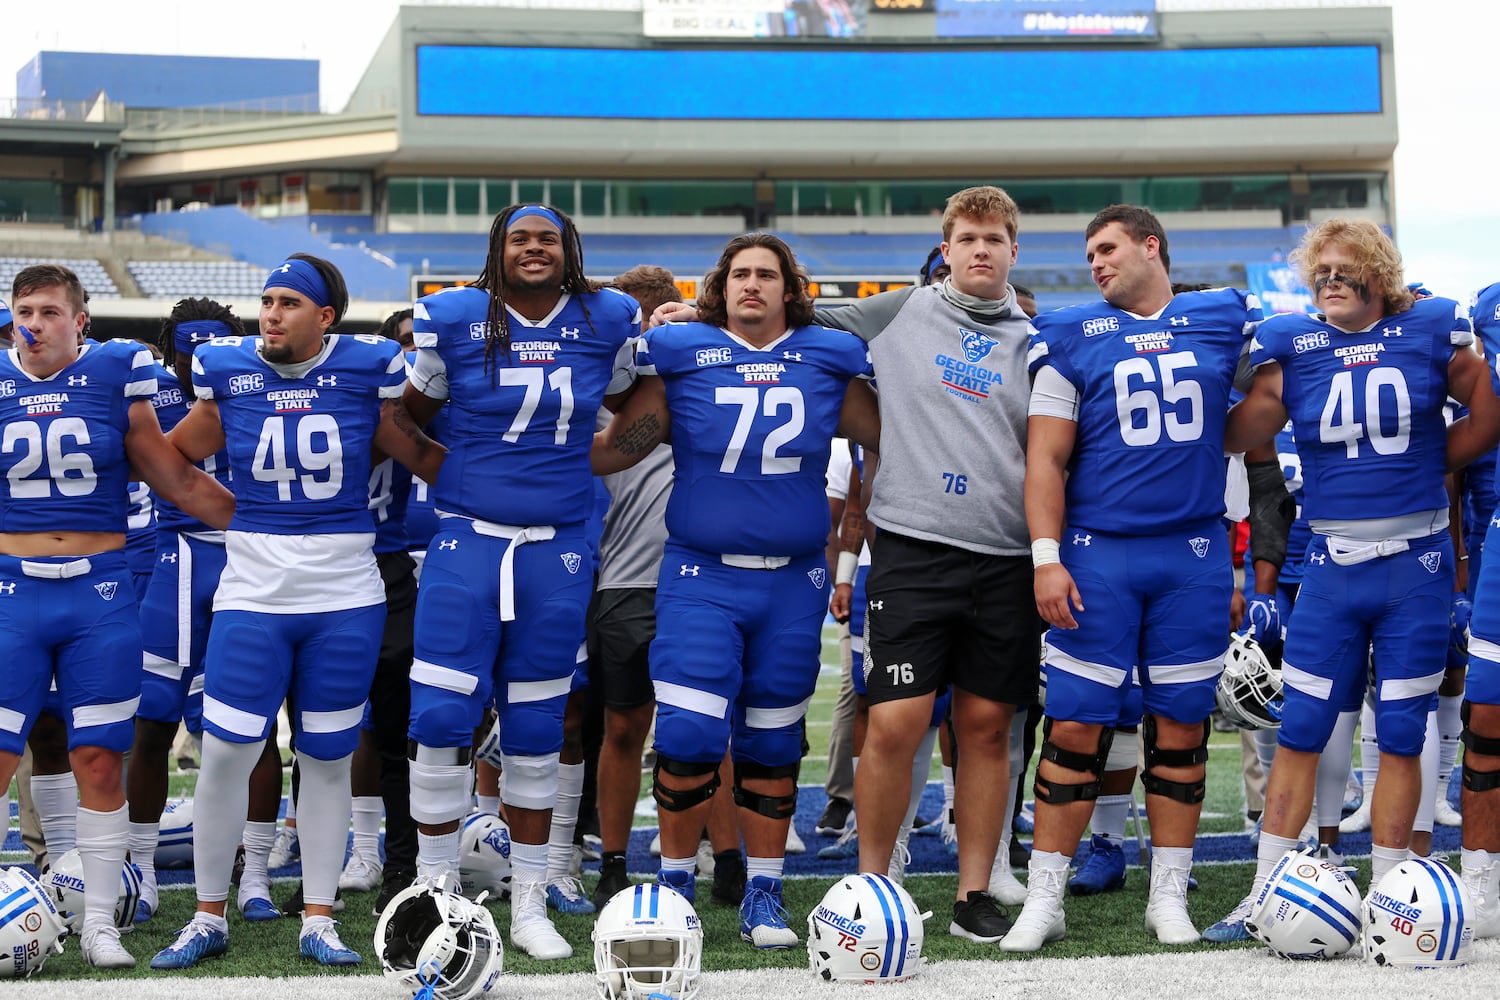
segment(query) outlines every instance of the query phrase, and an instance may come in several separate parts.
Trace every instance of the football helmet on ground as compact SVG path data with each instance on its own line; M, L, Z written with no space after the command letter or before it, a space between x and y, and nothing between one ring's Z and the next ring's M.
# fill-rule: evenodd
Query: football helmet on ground
M374 946L386 977L405 986L423 1000L471 1000L490 989L503 971L503 947L491 913L479 902L420 881L399 892L384 909L375 929Z
M466 818L461 828L460 849L460 885L464 894L471 895L487 890L495 899L509 898L511 878L511 843L508 826L495 814L475 812Z
M81 856L76 848L65 853L51 865L40 881L70 931L76 935L82 932L85 903L85 881ZM141 892L142 874L134 863L128 861L122 866L116 904L114 910L114 925L122 930L132 929Z
M157 869L191 868L193 861L193 816L194 804L192 798L181 801L168 803L160 820L159 835L155 856L155 865Z
M689 1000L697 993L702 951L702 928L692 904L675 890L655 882L630 886L613 896L599 913L593 932L597 992L605 1000L646 1000L653 997L669 997L678 1000Z
M26 978L40 970L48 958L63 951L61 940L67 933L67 928L48 893L25 869L18 867L0 868L0 978Z
M811 970L825 980L846 980L862 982L896 982L914 977L922 967L923 921L932 914L922 913L904 888L883 875L864 873L845 877L829 889L821 901L808 916L808 951Z
M1361 931L1361 896L1348 872L1330 862L1294 849L1286 853L1276 864L1255 902L1245 923L1246 930L1278 956L1290 959L1333 958L1344 954L1353 946Z
M1470 895L1456 874L1439 860L1418 857L1405 860L1387 872L1369 894L1364 905L1363 951L1366 959L1379 965L1419 968L1445 968L1466 965L1472 945L1474 907Z

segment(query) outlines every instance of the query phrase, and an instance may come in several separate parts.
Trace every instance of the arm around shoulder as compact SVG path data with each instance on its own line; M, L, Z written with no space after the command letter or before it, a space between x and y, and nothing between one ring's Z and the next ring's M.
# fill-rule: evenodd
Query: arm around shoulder
M1500 402L1495 395L1486 362L1471 351L1462 349L1455 351L1449 366L1449 395L1468 406L1469 413L1451 426L1447 434L1446 467L1450 471L1463 468L1493 448L1500 439Z
M150 402L141 398L132 403L129 410L129 425L125 440L126 454L139 477L164 499L217 530L227 528L233 515L235 504L234 496L218 481L190 463L180 445L175 447L162 433ZM215 409L210 428L218 428L219 444L198 457L205 457L222 447L222 433ZM181 430L198 410L200 402L173 431ZM196 437L191 443L203 446ZM206 437L211 431L201 431Z
M1249 452L1273 438L1287 421L1287 411L1282 399L1283 378L1280 363L1266 362L1256 369L1253 383L1245 398L1231 408L1226 425L1226 438L1224 448L1226 452Z
M638 463L658 445L669 440L670 422L664 384L658 376L642 376L609 424L595 435L591 451L593 471L597 475L607 475L624 470Z

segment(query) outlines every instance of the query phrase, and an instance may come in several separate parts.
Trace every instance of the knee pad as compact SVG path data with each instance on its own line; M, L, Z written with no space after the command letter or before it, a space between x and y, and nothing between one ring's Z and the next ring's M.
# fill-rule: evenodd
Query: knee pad
M1163 778L1154 773L1155 767L1189 767L1206 764L1208 760L1208 744L1211 728L1210 721L1204 720L1202 741L1199 746L1185 749L1165 749L1157 746L1157 725L1155 716L1148 714L1143 721L1143 736L1145 755L1145 768L1141 777L1142 784L1147 793L1163 796L1187 804L1199 804L1205 799L1206 781L1202 778L1187 783Z
M794 815L798 796L795 779L800 769L800 762L777 766L769 766L750 761L734 761L733 797L736 805L772 819L789 819ZM793 788L789 794L779 796L762 794L743 787L743 779L772 779L793 777Z
M503 754L500 785L501 799L505 804L533 810L551 810L557 802L559 754L553 753L528 756Z
M473 772L469 762L469 747L439 748L422 746L412 742L409 746L410 814L416 822L436 825L460 819L469 811Z
M717 761L702 762L680 761L662 756L659 750L653 773L653 796L659 807L669 812L685 812L713 797L721 783ZM701 784L689 789L676 789L665 786L659 778L662 771L680 777L700 777L704 779Z
M1116 728L1105 765L1105 771L1118 771L1136 768L1139 764L1134 731Z
M1461 740L1467 751L1486 756L1500 756L1500 738L1485 736L1473 732L1470 726L1471 702L1464 700L1461 707L1461 718L1463 725ZM1462 782L1465 789L1476 793L1489 791L1500 787L1500 770L1490 771L1479 771L1470 766L1468 753L1465 753L1462 767Z
M444 690L415 683L412 687L412 696L409 735L412 741L430 747L454 747L471 743L479 715L478 706L472 705L473 699Z
M1093 774L1092 780L1074 783L1055 781L1043 777L1038 769L1034 785L1034 791L1038 800L1054 805L1061 805L1076 801L1092 801L1099 797L1102 787L1102 778L1116 731L1107 727L1100 730L1098 749L1092 754L1069 750L1053 743L1049 737L1055 719L1046 717L1043 724L1043 741L1040 751L1040 757L1068 769Z

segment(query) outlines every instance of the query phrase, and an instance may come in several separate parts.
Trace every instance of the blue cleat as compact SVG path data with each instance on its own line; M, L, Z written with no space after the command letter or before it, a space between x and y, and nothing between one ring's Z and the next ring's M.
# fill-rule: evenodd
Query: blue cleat
M579 882L576 878L564 877L548 883L546 890L547 906L563 914L574 915L587 915L597 912L594 903L583 893Z
M817 856L820 860L850 860L858 858L859 850L857 827L851 824L834 844L823 847L818 851Z
M137 901L136 911L134 916L133 925L138 926L148 923L155 914L149 902L143 898Z
M1202 940L1213 943L1230 943L1247 940L1251 937L1246 923L1255 902L1253 895L1247 895L1227 916L1202 932Z
M742 939L763 950L791 948L798 943L797 934L786 923L786 911L782 904L782 879L766 876L755 876L749 880L740 909Z
M252 922L261 922L279 919L283 916L283 912L269 898L256 897L247 899L241 907L241 911L245 920Z
M1098 894L1120 890L1126 885L1126 862L1122 844L1116 843L1096 833L1091 839L1091 851L1088 859L1067 883L1070 894L1081 896Z
M336 928L338 923L329 917L310 917L305 919L299 941L300 954L326 966L359 965L362 961L361 956L342 942Z
M206 959L223 956L227 951L228 943L226 932L195 916L180 932L174 943L157 954L150 963L151 969L168 970L191 968Z
M669 887L684 897L690 904L695 902L695 880L693 872L686 872L662 870L658 872L657 880L659 884Z

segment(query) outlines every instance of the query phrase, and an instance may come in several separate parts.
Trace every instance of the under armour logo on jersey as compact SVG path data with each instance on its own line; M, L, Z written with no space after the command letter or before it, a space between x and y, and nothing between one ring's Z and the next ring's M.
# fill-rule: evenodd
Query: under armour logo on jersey
M1490 526L1495 527L1500 526L1500 513L1492 515L1490 522Z
M450 551L455 550L458 546L458 539L441 540L438 545L439 550L446 550Z
M982 333L960 327L961 344L967 361L971 363L976 363L984 359L996 345L996 341Z
M689 576L696 577L699 575L700 565L693 565L681 564L679 575L685 577Z
M1071 543L1075 545L1091 546L1091 534L1079 532L1075 532Z
M106 602L113 599L116 594L118 586L117 582L112 581L95 584L94 588Z
M1189 544L1197 557L1201 559L1206 556L1211 544L1210 538L1199 536L1189 540Z
M69 375L67 381L69 386L87 386L88 382L88 375Z
M560 330L560 336L562 339L573 340L579 339L581 329L577 328L562 327Z
M786 360L801 362L803 359L802 353L788 350L783 352L783 358Z
M1308 555L1307 560L1310 564L1317 565L1323 565L1326 561L1326 554L1321 552L1315 552Z
M319 387L336 387L337 383L337 375L319 375L316 380Z
M1174 316L1169 318L1169 324L1174 327L1181 326L1186 326L1190 325L1190 321L1188 317L1184 316Z
M16 590L16 583L11 581L0 582L0 596L8 596L14 594Z
M824 587L826 576L826 570L822 567L818 567L808 571L807 575L815 587L820 590Z
M165 552L161 554L159 561L165 563L175 563L177 560L177 553Z
M1434 574L1438 571L1441 563L1441 552L1428 552L1419 557L1419 561L1429 573Z
M1398 337L1402 335L1402 328L1399 324L1393 327L1382 327L1382 335L1386 337Z
M580 554L571 551L561 554L560 558L570 574L576 575L581 565L582 558Z
M871 611L878 611L883 610L883 600L873 600L867 602L867 609Z

